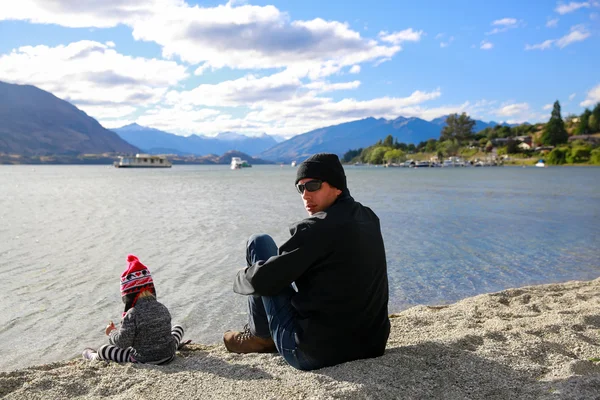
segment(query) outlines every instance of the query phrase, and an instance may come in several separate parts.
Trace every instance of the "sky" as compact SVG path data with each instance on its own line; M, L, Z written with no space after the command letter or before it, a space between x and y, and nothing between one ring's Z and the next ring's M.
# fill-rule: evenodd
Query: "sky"
M480 120L512 123L548 121L554 101L560 100L563 115L578 114L600 102L600 0L558 2L542 0L397 0L217 1L171 0L0 0L0 81L34 85L76 105L109 129L135 123L180 135L200 134L210 136L227 131L256 136L265 133L286 138L312 130L368 117L382 118L417 117L427 120L460 111Z

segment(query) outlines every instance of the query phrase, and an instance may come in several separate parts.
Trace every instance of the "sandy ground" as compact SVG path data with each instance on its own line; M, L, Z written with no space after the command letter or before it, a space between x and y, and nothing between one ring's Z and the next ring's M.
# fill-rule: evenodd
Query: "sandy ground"
M167 366L159 366L90 362L80 359L0 373L0 397L8 399L227 399L232 398L277 399L600 399L600 363L593 360L600 357L600 278L592 281L524 287L469 298L449 306L418 306L392 316L392 331L385 355L379 358L352 362L311 372L301 372L287 366L281 357L273 354L236 355L227 353L222 345L214 346L192 345L179 352L177 360ZM340 336L345 333L341 325Z

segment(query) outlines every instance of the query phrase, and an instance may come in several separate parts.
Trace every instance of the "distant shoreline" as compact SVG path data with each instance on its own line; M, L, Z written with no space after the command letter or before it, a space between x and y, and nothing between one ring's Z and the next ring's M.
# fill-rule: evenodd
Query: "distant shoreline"
M118 156L104 155L59 155L37 156L13 155L0 154L0 166L3 165L107 165L112 166L115 161L118 161ZM224 160L220 162L216 162L208 156L189 157L175 156L167 156L173 165L229 165L232 160ZM278 163L266 162L262 160L258 161L253 158L252 165L273 165Z

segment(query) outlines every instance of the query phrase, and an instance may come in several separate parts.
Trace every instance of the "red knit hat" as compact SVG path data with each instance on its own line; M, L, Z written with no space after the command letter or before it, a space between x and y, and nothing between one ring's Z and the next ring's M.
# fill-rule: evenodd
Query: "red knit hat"
M124 314L131 308L134 307L137 300L138 295L145 290L150 290L156 297L156 293L152 277L147 267L141 263L137 257L133 255L127 255L128 266L122 274L120 281L120 290L125 307Z

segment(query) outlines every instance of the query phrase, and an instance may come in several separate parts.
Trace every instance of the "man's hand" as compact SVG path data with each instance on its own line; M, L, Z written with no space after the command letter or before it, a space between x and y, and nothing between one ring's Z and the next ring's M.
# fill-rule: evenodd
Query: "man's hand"
M105 334L108 335L109 335L111 331L115 330L116 328L113 322L111 320L110 322L107 326L105 330Z

